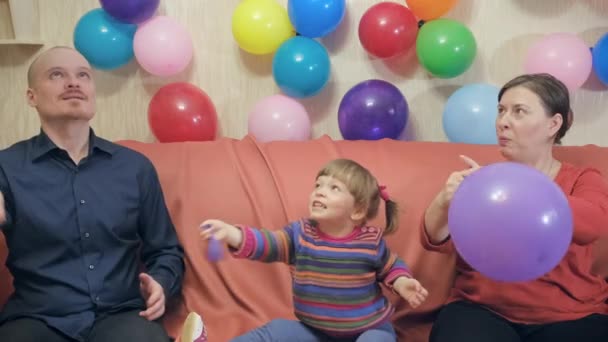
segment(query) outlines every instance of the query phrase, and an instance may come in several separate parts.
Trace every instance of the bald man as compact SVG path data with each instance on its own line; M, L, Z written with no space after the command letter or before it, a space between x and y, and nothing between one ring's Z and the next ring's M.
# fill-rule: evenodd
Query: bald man
M28 72L27 102L38 111L41 127L40 134L0 151L0 228L6 237L9 253L6 263L14 278L14 292L0 313L0 341L24 342L107 341L151 342L170 340L157 319L164 314L166 299L180 292L184 269L183 253L165 204L157 174L151 162L141 154L96 136L89 124L95 113L95 86L90 65L78 51L65 47L54 47L42 53L31 65Z

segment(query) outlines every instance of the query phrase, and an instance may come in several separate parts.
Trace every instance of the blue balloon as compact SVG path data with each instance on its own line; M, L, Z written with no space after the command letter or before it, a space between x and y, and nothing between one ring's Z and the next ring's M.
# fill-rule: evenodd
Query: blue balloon
M120 22L112 17L102 9L98 8L90 11L81 17L76 25L73 38L75 47L89 62L92 66L98 69L116 69L126 64L134 57L133 46L133 39L138 25Z
M284 42L277 50L273 59L272 69L274 80L284 94L288 96L296 98L303 98L313 96L320 92L325 86L329 78L331 66L329 56L324 46L312 39L300 36L296 36Z
M343 20L345 13L345 0L288 0L288 12L290 20L297 32L304 37L317 38L325 36L334 31Z
M608 34L606 34L600 38L592 50L592 54L593 68L598 78L602 82L608 86Z
M466 143L473 144L497 144L496 127L497 110L499 89L493 85L485 84L471 84L462 87L452 94L447 101L443 113L443 128L448 138L452 142Z

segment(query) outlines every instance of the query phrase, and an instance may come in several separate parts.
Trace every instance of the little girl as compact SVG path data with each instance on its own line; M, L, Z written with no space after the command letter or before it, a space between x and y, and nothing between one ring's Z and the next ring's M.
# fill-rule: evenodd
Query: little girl
M267 262L283 262L293 266L293 296L295 312L298 321L274 320L268 324L237 338L232 342L265 341L396 341L396 334L389 320L394 308L383 294L378 282L381 282L405 299L413 307L418 307L426 298L428 293L412 275L403 261L389 250L382 236L394 232L398 225L397 203L391 201L384 187L380 186L368 170L352 160L338 159L330 162L317 174L315 185L309 199L309 217L290 224L281 230L273 231L243 226L234 226L218 220L207 220L201 224L201 234L205 239L214 238L225 242L230 246L234 256ZM380 198L385 201L387 226L384 230L364 225L378 214Z

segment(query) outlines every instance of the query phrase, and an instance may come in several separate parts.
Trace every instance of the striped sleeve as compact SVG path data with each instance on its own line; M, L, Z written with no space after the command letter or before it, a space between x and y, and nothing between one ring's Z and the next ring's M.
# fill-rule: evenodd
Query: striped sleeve
M386 286L391 287L394 281L401 276L412 277L412 275L409 269L403 260L394 253L390 251L384 239L381 240L378 246L378 256L379 260L377 273L377 277L379 281L383 282Z
M294 242L295 232L298 230L299 222L294 222L280 230L259 229L246 226L236 226L243 231L243 241L240 247L232 254L238 258L247 258L253 260L264 262L281 262L289 264L293 264L294 252Z

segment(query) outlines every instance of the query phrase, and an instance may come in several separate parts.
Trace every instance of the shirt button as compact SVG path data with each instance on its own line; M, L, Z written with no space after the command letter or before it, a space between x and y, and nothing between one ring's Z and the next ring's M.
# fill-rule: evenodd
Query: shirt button
M89 269L92 270L96 267L95 266L91 264L90 266L89 264Z
M85 200L80 200L80 204L83 205L86 203Z
M89 238L90 236L90 235L87 231L84 235L85 238Z
M96 296L95 299L96 302L99 302L100 299L99 296Z

